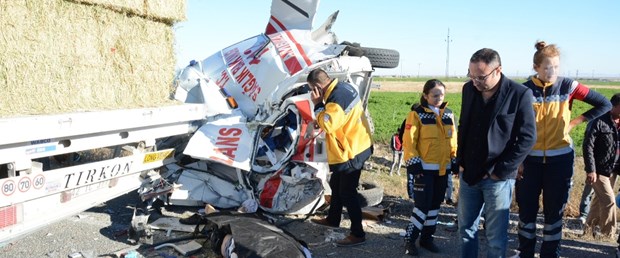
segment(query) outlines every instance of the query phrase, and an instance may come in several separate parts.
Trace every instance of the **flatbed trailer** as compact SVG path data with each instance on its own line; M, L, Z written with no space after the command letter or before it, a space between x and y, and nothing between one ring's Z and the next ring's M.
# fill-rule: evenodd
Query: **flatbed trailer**
M204 106L200 104L183 104L162 107L75 113L8 118L0 119L0 202L0 247L45 226L139 188L144 180L160 175L155 170L164 165L174 162L175 147L157 149L158 142L173 136L186 135L196 130L196 125L205 118ZM77 153L90 153L79 162L64 162L53 164L56 157L71 156Z

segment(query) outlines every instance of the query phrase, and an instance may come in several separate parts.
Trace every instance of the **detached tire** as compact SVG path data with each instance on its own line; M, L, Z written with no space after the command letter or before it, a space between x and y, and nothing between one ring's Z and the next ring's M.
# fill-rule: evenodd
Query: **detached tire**
M363 51L363 55L367 57L370 61L373 68L394 68L398 67L399 63L399 52L395 50L389 49L378 48L360 47Z
M381 203L383 198L384 190L381 186L374 182L361 182L357 189L358 193L358 199L361 207L375 206Z

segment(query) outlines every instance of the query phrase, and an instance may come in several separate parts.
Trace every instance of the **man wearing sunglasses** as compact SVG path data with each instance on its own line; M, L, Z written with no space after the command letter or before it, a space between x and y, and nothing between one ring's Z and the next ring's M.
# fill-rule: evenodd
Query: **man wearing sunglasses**
M461 257L478 257L478 238L477 234L481 211L485 214L487 245L487 257L506 257L508 235L509 211L518 168L536 142L536 126L532 102L534 98L530 89L503 76L500 56L495 50L484 48L474 53L470 60L468 74L470 80L463 86L461 115L459 119L457 161L460 168L460 180L458 214L459 235L462 242L461 249Z

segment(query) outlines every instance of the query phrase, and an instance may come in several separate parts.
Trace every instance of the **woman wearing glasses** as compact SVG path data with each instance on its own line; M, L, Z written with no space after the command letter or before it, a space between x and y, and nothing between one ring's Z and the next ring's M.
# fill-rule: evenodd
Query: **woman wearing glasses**
M562 222L563 212L568 199L574 162L574 151L569 133L574 127L583 122L589 121L607 112L611 107L605 97L574 80L558 76L560 65L560 53L555 44L547 45L543 40L534 44L537 50L533 59L533 67L536 72L524 85L532 90L534 97L533 107L535 111L537 131L537 142L519 169L520 175L516 184L516 199L519 206L519 247L520 257L534 257L536 240L536 219L539 206L539 197L542 190L544 219L543 236L543 241L540 252L540 257L560 257L560 242L562 234ZM571 107L573 100L583 101L591 105L591 109L571 120Z

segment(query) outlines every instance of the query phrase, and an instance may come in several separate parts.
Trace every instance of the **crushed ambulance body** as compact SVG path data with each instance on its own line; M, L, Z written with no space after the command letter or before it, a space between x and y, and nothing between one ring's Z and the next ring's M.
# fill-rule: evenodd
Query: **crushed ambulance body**
M167 203L175 205L203 205L207 203L220 208L234 208L253 201L263 210L274 213L289 214L307 213L322 203L322 195L330 189L326 181L328 170L326 147L324 133L313 124L314 110L306 82L307 73L316 68L323 68L332 77L352 84L357 88L366 108L374 68L395 68L398 64L399 56L396 50L361 47L357 44L339 43L334 33L329 30L336 20L338 12L333 13L322 26L315 30L311 28L319 1L281 1L273 0L271 14L265 33L247 39L230 46L201 61L192 61L176 78L176 99L188 103L203 104L207 114L204 124L192 135L178 152L192 158L166 167L160 180L145 185L141 190L144 196L152 197L154 192L165 193L157 196ZM370 129L372 122L367 114L364 118Z

